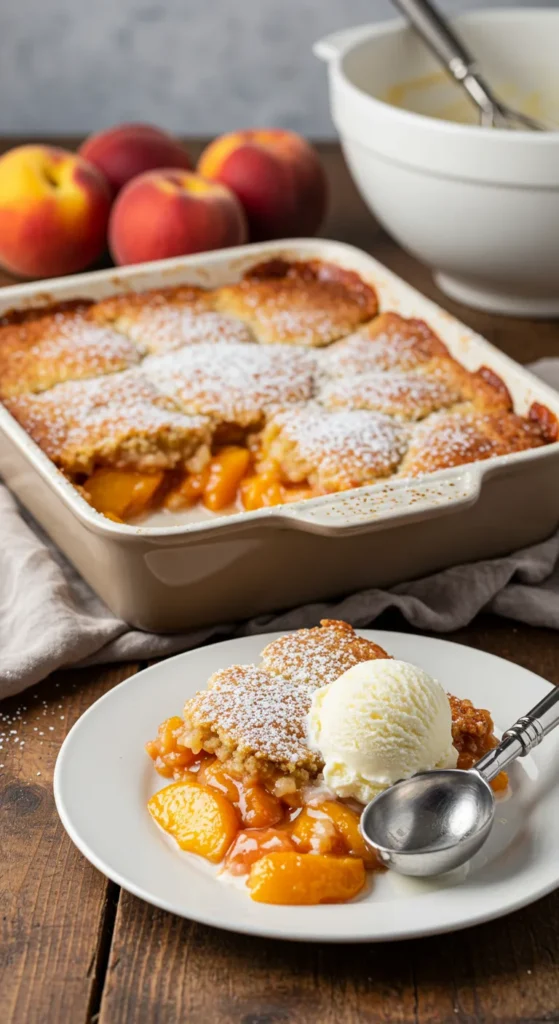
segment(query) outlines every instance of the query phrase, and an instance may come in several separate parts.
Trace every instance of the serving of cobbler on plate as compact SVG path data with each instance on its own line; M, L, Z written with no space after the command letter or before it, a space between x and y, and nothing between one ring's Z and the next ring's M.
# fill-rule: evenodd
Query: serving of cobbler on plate
M440 684L416 667L394 659L377 644L356 634L346 622L326 619L317 627L287 634L263 647L260 664L234 665L213 673L205 688L186 701L182 715L166 719L146 748L158 772L170 782L151 797L147 806L153 819L182 849L220 865L222 879L243 878L253 901L280 904L311 904L346 901L360 894L368 875L383 868L358 828L363 803L406 774L444 765L468 768L497 743L490 713L457 696L447 696ZM493 783L495 790L506 789L508 780L503 773Z

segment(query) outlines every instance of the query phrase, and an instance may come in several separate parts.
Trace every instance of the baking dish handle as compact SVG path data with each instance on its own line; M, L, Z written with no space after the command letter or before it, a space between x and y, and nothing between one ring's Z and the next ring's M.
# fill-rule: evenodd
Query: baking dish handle
M373 487L299 503L294 507L284 506L278 510L274 519L288 520L291 525L301 530L326 535L334 535L364 532L396 526L406 521L431 518L459 510L474 504L479 497L481 478L479 469L471 467L467 471L463 468L446 471L438 478L393 481L385 486L377 485Z

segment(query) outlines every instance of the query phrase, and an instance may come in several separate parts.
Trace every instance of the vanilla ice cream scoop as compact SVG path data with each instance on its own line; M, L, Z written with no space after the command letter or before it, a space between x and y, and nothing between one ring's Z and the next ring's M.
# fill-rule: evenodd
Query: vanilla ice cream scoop
M457 753L452 743L451 714L448 698L442 686L419 667L398 660L380 659L357 664L332 683L315 691L307 721L309 745L320 752L325 763L324 782L339 796L367 803L380 792L399 780L421 771L456 765Z

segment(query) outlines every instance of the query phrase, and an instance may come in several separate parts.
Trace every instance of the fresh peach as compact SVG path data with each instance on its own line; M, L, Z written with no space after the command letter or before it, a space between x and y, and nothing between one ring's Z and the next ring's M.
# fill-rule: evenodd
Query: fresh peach
M109 184L99 170L80 156L60 148L37 144L18 146L0 157L0 263L11 272L25 277L46 277L62 275L82 270L99 257L104 249L111 200Z
M312 235L317 231L323 219L327 203L327 187L325 175L317 153L305 139L291 131L276 129L256 129L230 133L219 137L204 150L198 164L198 171L205 177L225 184L236 193L246 211L251 241L257 241L280 237Z
M241 244L247 237L246 221L239 201L231 191L219 183L207 181L197 174L170 168L145 173L130 181L119 194L112 209L109 226L109 245L115 262L122 265L182 255Z
M163 167L174 167L189 171L193 166L188 152L182 143L166 132L154 126L146 124L123 124L91 135L80 147L79 152L105 174L115 194L131 179L144 172Z

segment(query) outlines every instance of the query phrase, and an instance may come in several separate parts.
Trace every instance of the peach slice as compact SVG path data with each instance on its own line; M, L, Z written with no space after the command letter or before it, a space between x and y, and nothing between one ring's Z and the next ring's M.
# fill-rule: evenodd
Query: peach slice
M294 843L301 852L318 854L347 853L346 846L339 834L336 826L329 816L317 808L306 807L297 817L292 827L291 832Z
M217 791L193 781L174 782L152 796L148 803L148 809L157 823L174 838L181 849L200 855L213 863L221 861L239 829L240 823L237 812L228 799Z
M237 446L226 446L211 460L208 479L204 490L203 501L205 506L212 511L218 511L232 504L235 499L238 488L247 471L250 460L250 454L247 449Z
M146 751L153 760L155 769L164 777L177 779L184 776L197 757L191 750L180 742L180 734L184 726L184 720L178 716L173 716L160 724L156 739L146 743Z
M294 503L304 500L308 500L318 496L317 491L309 486L303 486L294 485L290 486L283 486L282 489L283 503Z
M366 867L370 869L381 866L376 854L368 848L359 830L359 816L349 807L337 801L326 801L320 805L320 809L334 824L345 845L345 852L351 855L362 859Z
M293 851L295 847L286 831L272 828L245 829L240 832L227 853L223 869L234 875L248 874L253 863L264 856L271 852L286 851Z
M240 488L241 501L245 510L250 511L265 507L280 505L283 501L283 490L276 474L272 471L247 477L242 482Z
M199 781L204 784L215 788L225 795L234 806L239 810L243 824L255 828L266 828L277 824L284 816L283 808L277 797L270 793L262 786L258 784L246 784L234 778L226 772L218 759L204 764L199 773Z
M500 792L504 791L508 788L509 782L509 778L506 772L502 771L491 781L490 785L494 792Z
M205 762L200 769L198 774L198 778L201 784L212 787L221 792L233 804L237 804L239 800L239 794L240 782L227 773L218 759L214 758Z
M279 823L284 816L284 810L279 799L265 789L261 784L242 786L240 791L239 807L243 823L254 828L267 828Z
M84 490L91 505L100 513L115 515L121 519L129 518L140 514L148 508L164 477L163 471L149 474L133 471L114 470L109 468L99 468L91 475L84 485Z
M163 503L165 507L172 511L177 511L181 509L190 507L198 502L202 497L209 478L209 465L197 473L187 475L182 481L171 489L166 495Z
M253 900L265 903L291 905L314 905L322 903L341 902L352 898L362 889L365 882L365 870L362 860L352 857L341 857L280 851L267 854L252 865L247 884Z

